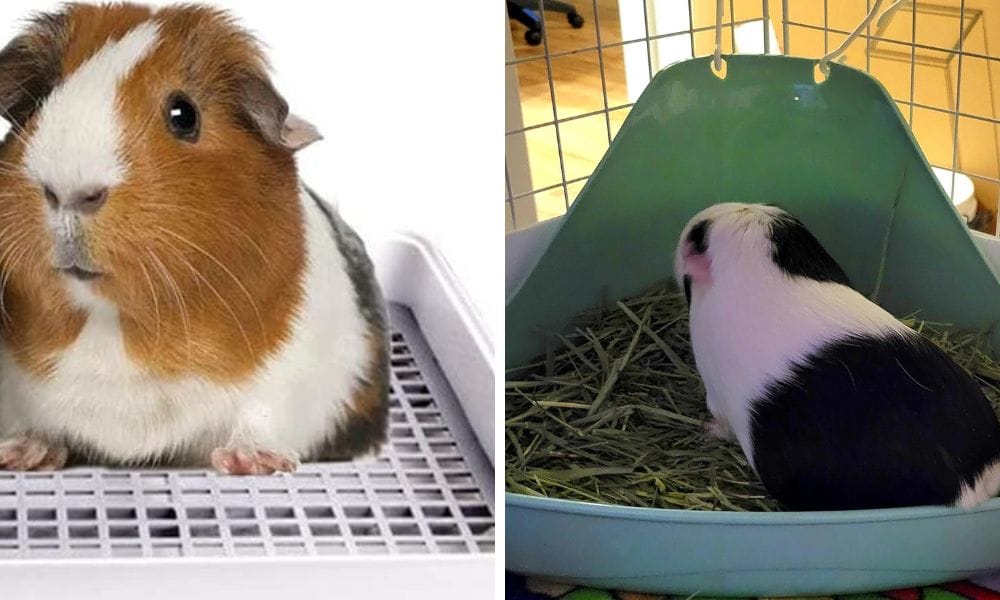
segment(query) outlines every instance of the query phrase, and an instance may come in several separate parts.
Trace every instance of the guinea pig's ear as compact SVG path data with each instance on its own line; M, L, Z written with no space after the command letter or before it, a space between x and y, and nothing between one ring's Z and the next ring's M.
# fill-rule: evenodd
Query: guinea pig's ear
M282 135L282 142L288 147L294 150L300 149L314 142L321 140L322 136L316 127L311 123L293 113L289 113L283 126Z
M685 242L683 254L684 271L695 281L700 283L709 281L711 278L711 259L703 252L698 252L694 250L689 242Z
M13 125L23 126L60 80L62 55L67 39L67 20L65 14L42 14L34 18L26 31L9 42L0 52L0 115Z
M242 78L240 85L241 95L240 102L244 115L264 138L269 143L282 146L294 152L299 150L323 138L315 126L301 118L289 112L287 103L275 89L268 79L259 75L247 75Z

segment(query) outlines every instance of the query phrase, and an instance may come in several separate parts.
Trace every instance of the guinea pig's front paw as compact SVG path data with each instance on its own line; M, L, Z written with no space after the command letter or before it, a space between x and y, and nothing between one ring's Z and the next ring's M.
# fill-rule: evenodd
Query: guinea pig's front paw
M68 451L66 447L32 435L23 435L3 440L0 444L0 469L19 471L48 471L60 469L67 463Z
M298 463L296 457L275 451L250 449L243 447L224 447L214 450L211 454L211 462L214 468L222 474L239 475L267 475L279 472L294 472Z
M725 422L715 418L710 418L704 422L703 429L708 437L715 439L727 441L731 441L735 439L735 435Z

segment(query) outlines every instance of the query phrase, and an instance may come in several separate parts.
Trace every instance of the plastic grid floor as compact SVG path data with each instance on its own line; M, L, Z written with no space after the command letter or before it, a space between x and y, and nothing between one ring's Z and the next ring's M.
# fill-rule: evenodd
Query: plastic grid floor
M271 476L224 477L205 470L120 470L81 468L52 473L0 473L0 558L172 557L440 553L490 553L494 552L493 471L470 428L453 393L430 352L408 308L391 305L390 318L393 323L391 421L390 442L377 460L353 463L318 463L302 465L296 473Z

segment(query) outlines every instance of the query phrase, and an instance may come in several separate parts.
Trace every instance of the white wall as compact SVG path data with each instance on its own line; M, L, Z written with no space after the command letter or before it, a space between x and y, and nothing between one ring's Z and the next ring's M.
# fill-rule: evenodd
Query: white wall
M295 111L315 123L327 138L299 155L303 178L321 194L338 197L342 213L368 238L401 229L421 233L442 249L480 310L496 341L502 326L501 242L499 118L503 93L498 75L499 55L494 56L483 34L496 31L496 18L477 2L441 5L430 11L426 3L401 0L324 2L300 0L218 0L212 3L231 8L270 48L277 86ZM18 20L34 10L50 9L59 3L48 1L4 0L0 5L0 37L4 43L18 31Z
M623 40L632 40L690 30L690 15L688 2L679 2L672 0L647 0L643 2L619 0L619 16ZM627 91L630 102L635 102L650 80L650 68L653 74L673 63L691 58L691 33L684 33L651 41L647 49L647 44L629 44L624 47L625 70ZM647 21L649 30L647 34Z

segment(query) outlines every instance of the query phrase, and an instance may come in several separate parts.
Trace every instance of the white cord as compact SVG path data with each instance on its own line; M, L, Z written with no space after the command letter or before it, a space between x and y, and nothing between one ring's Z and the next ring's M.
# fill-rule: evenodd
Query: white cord
M715 35L715 50L713 58L713 63L715 71L721 71L722 65L721 53L722 35L722 21L724 0L717 0L716 6L717 12Z
M830 71L829 62L835 59L845 52L847 48L861 33L870 23L878 12L884 0L875 0L874 5L863 21L859 25L837 48L822 57L819 61L818 65L820 70L824 76L828 76ZM901 4L902 0L897 0L886 13L888 15ZM883 24L886 17L885 15L879 20L879 25Z
M889 19L896 10L902 5L905 0L896 0L879 18L876 25L876 29L882 29L887 23Z

